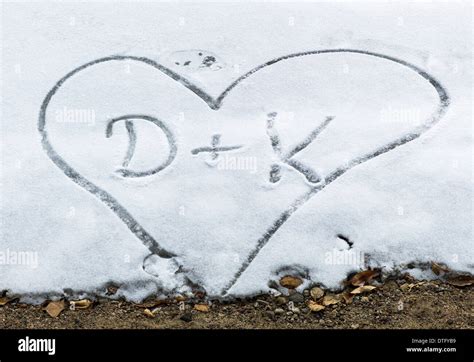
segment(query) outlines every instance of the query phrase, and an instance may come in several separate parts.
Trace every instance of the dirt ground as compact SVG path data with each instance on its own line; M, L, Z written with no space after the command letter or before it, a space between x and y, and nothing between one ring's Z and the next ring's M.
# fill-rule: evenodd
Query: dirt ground
M368 329L429 329L472 329L474 325L474 293L473 286L458 287L439 281L426 282L391 280L371 291L355 295L351 301L347 301L342 298L334 304L325 306L323 310L316 312L310 310L308 304L312 299L309 289L301 293L291 292L289 296L282 295L278 296L264 295L246 300L238 300L230 302L206 301L195 298L185 300L181 298L165 301L152 300L139 305L123 301L103 300L95 301L89 308L71 310L70 303L66 302L62 311L57 317L50 316L45 309L46 303L42 306L21 305L13 300L0 307L0 329L32 328L61 329L139 329L186 329L190 328L211 329L264 329L271 328L288 329ZM325 290L326 297L336 296ZM323 303L321 298L318 305Z

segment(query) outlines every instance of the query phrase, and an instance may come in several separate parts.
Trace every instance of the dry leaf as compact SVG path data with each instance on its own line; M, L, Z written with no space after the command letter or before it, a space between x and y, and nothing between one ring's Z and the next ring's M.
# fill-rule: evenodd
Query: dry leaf
M400 288L403 292L408 292L406 291L410 292L411 290L415 285L416 284L410 283L405 283L401 285Z
M315 300L315 301L323 297L325 292L321 288L317 287L315 287L310 290L310 294L313 300Z
M352 294L360 294L365 292L369 292L377 288L375 286L365 285L366 286L361 286L355 289L350 292Z
M205 304L196 304L195 306L194 304L194 309L201 312L209 312L209 306Z
M348 292L343 292L345 293L341 293L340 295L346 304L351 304L353 300L354 296L355 295Z
M413 283L406 283L401 285L400 288L403 292L407 292L405 291L411 292L412 289L420 286L425 284L427 282L423 281L419 281L421 282Z
M60 313L64 310L65 306L65 302L62 300L58 301L55 301L49 302L45 309L45 310L50 316L54 318L58 317Z
M284 277L280 279L280 285L288 289L295 289L303 283L303 282L299 277L289 276L284 276Z
M375 277L379 275L379 271L375 270L368 270L357 273L348 282L354 286L362 286L369 282Z
M454 286L461 287L469 286L473 284L474 282L474 277L471 275L466 274L462 274L460 275L455 275L448 278L447 281L450 284Z
M93 302L87 299L81 299L83 300L72 301L70 302L71 306L70 310L71 309L73 310L78 309L86 309L92 306Z
M6 304L10 302L10 299L6 297L0 297L0 306L4 306Z
M146 308L145 310L144 308L143 314L148 317L150 318L154 318L155 316L154 312L150 311L150 309Z
M449 268L445 265L443 264L439 264L435 262L431 262L431 268L434 274L438 275L443 274L449 272Z
M186 297L181 295L179 295L175 297L175 299L177 302L181 302L186 301Z
M313 312L318 312L326 308L325 307L325 306L319 304L314 301L309 300L307 306L308 304L308 308Z
M325 295L323 299L323 305L326 306L327 306L339 303L340 301L341 300L337 297L333 295Z

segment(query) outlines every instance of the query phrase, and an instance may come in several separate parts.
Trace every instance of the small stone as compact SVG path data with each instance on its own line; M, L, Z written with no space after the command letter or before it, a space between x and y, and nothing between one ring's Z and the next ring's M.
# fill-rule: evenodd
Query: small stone
M180 321L181 320L185 322L191 322L192 320L192 314L189 312L185 313L180 317Z
M351 324L351 328L354 329L358 329L359 328L359 324Z
M285 313L285 311L281 308L276 308L274 311L275 314L277 315L281 315Z
M280 279L280 285L288 289L295 289L303 283L304 282L300 279L302 278L287 275Z
M369 298L367 296L363 296L361 299L361 303L362 302L366 303L369 302Z
M276 304L282 306L280 305L285 305L288 301L286 297L282 296L280 296L275 299Z
M315 287L311 289L310 293L313 300L315 301L323 297L324 296L324 292L321 288L317 287Z
M116 294L117 290L118 292L119 287L113 284L112 284L108 286L107 287L106 295L112 295Z
M295 303L303 303L304 301L304 296L300 293L293 293L289 298L289 300Z
M274 319L275 315L275 312L271 311L266 311L266 315L271 319Z
M298 316L301 312L299 308L297 307L293 307L291 311L295 314L298 314Z
M306 298L307 297L310 295L310 291L307 289L306 288L303 292L303 294Z

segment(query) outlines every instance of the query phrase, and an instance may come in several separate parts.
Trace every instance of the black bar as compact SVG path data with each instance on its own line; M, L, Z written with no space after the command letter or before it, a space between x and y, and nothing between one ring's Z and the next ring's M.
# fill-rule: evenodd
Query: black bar
M197 361L215 355L221 360L234 359L239 355L252 360L254 351L264 352L268 361L273 354L277 358L289 353L300 361L335 360L346 358L350 361L387 361L396 359L422 361L473 361L474 330L291 330L1 330L0 335L0 361L5 362L22 360L47 361L70 361L74 359L92 360L118 358L125 361L131 353L134 361L147 356L157 360L170 359L178 361L187 356ZM55 354L50 356L47 352L19 352L19 340L27 337L31 339L55 339ZM433 351L428 348L456 349L456 351ZM425 351L408 352L406 348L420 348ZM314 356L308 359L304 356Z

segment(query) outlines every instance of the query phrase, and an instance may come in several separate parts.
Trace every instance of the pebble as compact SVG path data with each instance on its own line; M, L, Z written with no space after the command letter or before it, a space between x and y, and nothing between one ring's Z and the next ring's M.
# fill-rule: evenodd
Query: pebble
M266 315L271 319L274 319L275 315L275 312L271 311L266 311Z
M290 294L289 300L295 303L303 303L305 299L304 300L304 296L300 293L295 293L291 295Z
M276 298L275 301L277 305L284 305L288 302L287 298L283 296L280 296Z
M189 311L188 313L184 313L180 318L180 320L184 321L185 322L191 322L192 320L192 315Z
M276 308L274 311L274 312L276 315L280 315L285 313L283 309L281 308Z

